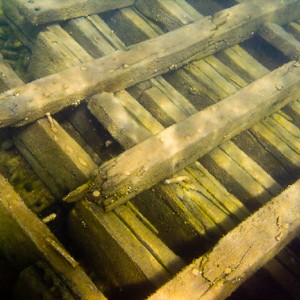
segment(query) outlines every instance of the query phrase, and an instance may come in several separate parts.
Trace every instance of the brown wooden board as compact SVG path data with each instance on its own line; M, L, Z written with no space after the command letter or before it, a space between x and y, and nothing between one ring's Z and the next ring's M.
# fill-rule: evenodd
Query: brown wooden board
M105 207L111 209L183 168L211 150L216 146L234 136L238 133L250 127L267 115L277 110L299 96L299 88L300 74L299 62L290 62L258 80L224 100L192 116L180 123L175 124L157 135L146 140L113 159L103 164L98 170L98 175L92 185L93 190L99 190L101 195L99 202L103 202ZM82 194L75 191L66 198L78 197Z
M251 216L220 240L216 246L209 252L195 261L173 279L148 299L154 300L181 299L224 299L245 280L272 257L275 255L295 237L300 227L300 181L298 181Z
M10 15L10 10L20 11L20 19L14 20L20 28L25 22L29 22L35 25L39 25L61 20L65 20L73 18L95 14L131 5L136 1L132 0L116 0L112 1L108 0L63 0L65 1L57 0L47 0L43 1L33 0L4 0L3 2L4 8L8 15Z
M281 3L275 0L271 0L259 6L251 3L241 4L225 10L216 15L204 18L199 21L176 30L159 37L140 43L126 51L117 51L110 55L69 69L33 82L19 88L10 90L0 96L0 127L12 125L22 125L33 121L43 116L48 112L53 113L58 111L69 105L76 104L84 98L98 92L115 92L178 67L196 58L202 58L251 37L255 31L259 29L264 22L275 19L280 23L286 23L300 15L300 1L291 0Z

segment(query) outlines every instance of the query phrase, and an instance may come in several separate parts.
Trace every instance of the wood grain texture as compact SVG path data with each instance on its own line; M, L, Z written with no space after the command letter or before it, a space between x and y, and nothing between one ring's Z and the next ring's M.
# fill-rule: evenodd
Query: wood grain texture
M99 92L115 92L176 68L194 59L200 59L237 43L250 37L261 27L264 22L275 19L284 23L300 15L300 1L291 0L281 3L271 0L260 6L249 3L241 4L225 10L216 15L204 18L197 22L190 24L159 37L140 43L127 50L120 50L102 58L97 59L32 82L21 87L7 92L0 95L0 127L12 125L22 125L33 121L43 116L48 112L52 114L72 104L76 104L85 98ZM274 2L274 6L269 4Z
M154 300L177 299L206 299L224 299L263 264L267 262L270 258L274 256L296 236L300 226L300 180L288 188L281 194L269 202L258 211L242 223L220 240L216 246L208 253L195 261L164 286L148 299Z
M101 196L99 200L107 209L111 209L147 189L193 162L223 142L231 138L240 132L250 127L264 117L272 113L299 96L300 69L299 63L290 62L258 80L224 100L197 113L183 121L172 126L128 150L117 157L103 164L98 170L98 175L92 185L94 190L100 190Z
M106 299L100 291L95 286L79 265L61 245L45 224L32 212L28 209L20 197L9 184L6 179L0 175L0 235L1 249L14 265L20 267L20 263L24 267L41 259L45 260L61 278L63 282L67 285L75 298L86 299L97 299L102 300Z

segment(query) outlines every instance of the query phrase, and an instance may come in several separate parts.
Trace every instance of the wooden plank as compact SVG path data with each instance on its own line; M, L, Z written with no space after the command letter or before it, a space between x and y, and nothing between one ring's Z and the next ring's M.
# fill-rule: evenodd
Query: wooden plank
M149 18L156 23L159 23L162 27L168 31L173 30L183 25L186 25L193 22L194 18L187 12L184 12L180 6L174 1L170 0L149 0L151 1L138 0L135 5L138 10L142 12L145 16ZM183 3L186 1L180 1Z
M128 46L144 41L150 38L150 39L154 38L163 33L163 32L155 23L151 22L149 25L149 20L142 16L136 9L130 7L124 9L118 10L112 17L112 18L107 20L107 23L111 29L118 32L118 36L121 37L125 45Z
M100 200L107 209L111 209L172 174L211 150L221 142L228 140L238 133L250 127L266 115L279 109L299 95L298 89L300 68L298 63L291 62L265 76L224 100L190 117L184 121L168 128L154 137L148 139L106 163L100 167L93 188L102 192Z
M102 124L104 124L106 128L119 143L126 149L127 149L142 141L151 136L150 132L142 126L140 125L138 120L134 119L133 115L123 106L120 103L118 96L111 93L103 93L100 95L96 95L92 97L88 107L90 110ZM127 120L125 126L120 126L124 124L124 120ZM125 92L126 96L128 94Z
M40 32L36 39L30 63L28 68L30 73L36 78L40 78L54 73L59 72L84 62L92 60L92 58L69 34L58 25L50 25Z
M91 255L97 261L96 266L101 262L102 267L98 268L98 274L107 274L112 281L111 283L121 287L138 282L145 285L161 284L170 278L170 274L179 270L183 265L182 261L165 245L140 220L141 218L136 208L134 213L127 208L123 213L131 216L128 222L114 214L108 215L102 218L103 212L96 213L89 210L81 217L81 210L76 206L69 219L71 224L70 232L76 231L71 237L81 250L81 258L91 265ZM52 132L50 122L46 119L42 126L39 121L29 126L30 130L26 132L28 128L17 129L21 134L22 141L31 151L40 161L51 174L60 184L60 188L65 190L74 184L74 188L79 185L78 179L83 175L86 181L89 174L81 174L74 166L73 162L79 161L75 158L82 153L68 143L70 138L60 134L62 130ZM47 45L46 52L36 54L40 56L41 61L48 55L52 58L58 58L59 63L53 67L50 63L39 72L49 72L55 68L61 68L76 61L85 60L89 57L78 44L72 50L69 46L76 45L75 41L59 26L48 26L39 38L39 53ZM127 99L131 96L122 90L122 99L126 104L126 111L130 116L132 109L136 112L141 112L141 106L130 104ZM143 114L143 118L136 119L147 127L151 123L152 128L158 125ZM82 123L85 118L83 109L78 113L77 107L75 119ZM48 134L48 139L39 147L35 147L37 139L45 138ZM99 18L92 17L93 22L106 29L103 22L99 22ZM83 237L93 242L91 246L80 248L87 245L82 242ZM74 159L59 164L59 161L64 159L66 155ZM94 243L95 239L100 239L103 249ZM52 120L55 129L59 129L60 125L56 121ZM75 23L81 29L86 22ZM83 232L81 231L83 223L92 226L87 229L84 224ZM93 226L97 228L96 232L91 229ZM155 249L149 246L155 244ZM95 270L95 264L90 267ZM81 163L86 162L82 158ZM78 47L81 51L77 52ZM54 40L56 44L52 45Z
M23 85L24 84L22 81L16 74L8 64L1 58L0 59L0 88L2 91L7 90L14 87Z
M45 260L53 269L63 282L70 290L75 298L90 299L106 299L102 294L95 286L79 265L77 261L70 255L58 241L43 222L39 220L37 216L27 208L22 200L5 179L0 175L0 231L1 249L12 264L19 268L27 265L41 259Z
M261 29L259 33L261 37L265 39L267 42L271 44L292 60L299 60L300 56L300 42L291 34L287 32L280 26L276 24L272 23L267 23L269 24L265 24L263 28Z
M82 255L87 257L89 265L93 265L95 272L109 279L113 286L126 289L126 286L139 285L145 288L149 291L149 285L153 290L153 285L157 287L169 280L173 272L178 272L183 265L181 259L177 256L158 239L154 232L147 228L143 220L138 218L128 205L121 208L116 212L105 213L100 207L95 204L80 200L68 218L68 229L70 237L80 250Z
M195 261L164 286L148 299L154 300L175 299L224 299L263 264L274 256L296 236L300 228L300 181L298 181L281 194L269 202L263 207L220 240L216 246L208 253Z
M133 0L117 0L113 1L105 0L68 0L64 1L56 0L38 2L23 0L4 0L3 3L5 12L9 15L9 10L17 10L23 13L21 18L15 21L21 28L25 21L34 24L32 25L37 25L74 18L103 12L135 4Z
M36 172L52 192L58 197L62 197L67 193L82 184L88 179L91 172L97 168L96 164L92 159L66 132L49 114L48 117L40 120L33 124L24 128L15 131L13 136L16 146L28 161ZM23 83L9 66L2 62L0 62L0 69L3 73L2 77L8 89L23 84Z
M287 27L288 31L291 32L298 40L300 37L300 24L299 24L295 22L292 22L288 24Z
M82 184L88 179L90 175L97 167L96 163L92 159L66 132L53 118L51 122L46 118L38 121L28 127L15 131L14 138L17 143L19 149L23 154L23 149L29 151L31 156L35 158L41 168L47 171L49 177L56 182L57 187L60 191L59 195L61 196L67 193ZM46 185L49 178L44 178Z
M99 16L96 15L85 18L79 18L73 19L68 22L64 28L78 43L84 46L86 50L91 56L95 58L112 53L115 49L115 45L112 45L111 41L116 41L116 48L123 49L121 48L125 46L116 38L112 38L113 33L109 29L103 20L101 20ZM109 35L105 32L109 31ZM107 39L107 34L109 37L109 39Z
M277 18L278 23L290 21L300 15L300 3L295 0L280 3L276 0L271 0L259 6L247 3L232 7L213 17L207 17L193 24L187 25L162 36L141 43L131 48L127 51L117 51L110 55L69 69L30 83L20 88L11 90L1 95L0 100L0 126L21 125L31 122L43 116L48 112L53 113L80 101L84 98L98 92L112 92L117 91L158 75L180 66L195 58L195 54L198 59L209 55L252 36L253 31L258 30L265 21ZM289 15L285 15L288 10Z

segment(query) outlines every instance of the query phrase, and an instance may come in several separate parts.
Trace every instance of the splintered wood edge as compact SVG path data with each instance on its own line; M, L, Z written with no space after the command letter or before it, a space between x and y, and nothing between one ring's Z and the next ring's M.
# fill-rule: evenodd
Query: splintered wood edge
M300 179L296 183L290 186L281 194L273 199L221 239L215 247L208 253L199 258L181 272L172 280L162 287L153 295L147 299L151 300L184 299L195 300L202 299L224 299L229 295L258 269L273 257L291 241L298 234L300 227Z
M17 233L13 239L8 232L2 230L0 238L2 245L9 245L13 246L20 245L26 245L37 255L36 260L41 259L45 259L57 274L62 278L64 283L76 297L88 299L97 299L102 300L106 299L103 295L92 282L76 261L58 241L45 224L32 212L28 209L22 200L5 178L0 175L0 207L1 223L6 222L11 226L13 226L12 230ZM18 252L18 247L12 247L7 251L17 251L11 255L21 255L22 251ZM23 259L26 260L25 256Z
M170 127L140 143L100 166L95 180L92 185L93 189L99 191L99 197L93 200L104 205L106 210L110 210L125 202L144 190L173 174L201 157L220 144L228 140L240 132L249 128L266 116L276 111L299 96L300 64L297 62L290 62L256 81L220 102L205 109Z
M53 114L70 105L76 105L85 98L99 92L116 92L179 67L193 60L202 58L229 47L251 37L265 22L275 20L281 23L287 23L300 16L300 2L295 0L287 0L283 3L273 0L269 0L258 6L251 2L234 6L215 15L204 18L192 24L187 25L158 37L139 43L127 50L119 50L109 55L71 68L32 82L18 88L12 89L0 95L0 127L24 125L44 116L48 112Z

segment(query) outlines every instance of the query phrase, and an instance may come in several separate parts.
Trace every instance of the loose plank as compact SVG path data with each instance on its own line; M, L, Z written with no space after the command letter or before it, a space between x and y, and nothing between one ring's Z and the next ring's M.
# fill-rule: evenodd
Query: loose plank
M63 0L65 1L57 0L36 1L20 0L4 0L3 2L5 10L9 16L10 10L22 12L22 14L19 19L15 20L20 28L26 22L36 25L44 24L57 21L65 20L82 16L90 15L112 10L123 7L129 6L134 4L135 0L116 0L112 1L108 0Z
M225 10L216 15L204 18L195 23L188 25L156 38L138 44L126 51L120 50L106 56L32 82L16 89L11 90L0 95L0 127L12 125L22 125L33 121L43 116L48 112L52 114L72 104L76 104L86 97L99 92L115 92L133 85L137 83L167 72L170 68L174 69L194 59L199 59L235 44L252 36L253 32L259 29L265 21L275 20L280 23L285 23L294 19L300 15L300 2L295 0L289 0L282 3L276 0L269 0L258 6L252 3L244 3Z
M107 209L111 209L129 199L163 179L178 171L207 153L219 144L231 138L238 133L250 127L265 116L277 110L294 99L293 97L298 97L300 92L298 87L300 80L300 72L299 63L290 62L258 80L224 100L197 113L183 121L172 126L128 150L117 157L103 164L98 170L98 174L92 185L94 190L99 190L101 195L99 200ZM82 196L75 191L66 198Z
M154 300L175 299L223 299L230 295L237 287L260 267L264 263L274 256L295 237L300 228L300 181L298 181L281 194L269 202L263 207L219 241L212 251L198 259L181 272L171 281L164 286L148 299Z

